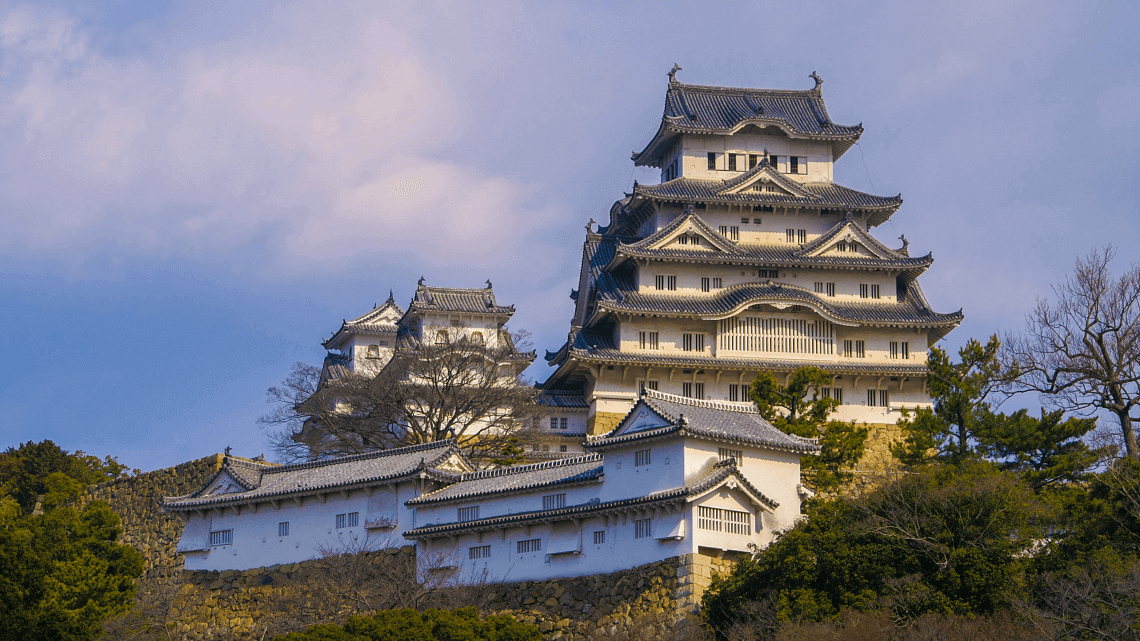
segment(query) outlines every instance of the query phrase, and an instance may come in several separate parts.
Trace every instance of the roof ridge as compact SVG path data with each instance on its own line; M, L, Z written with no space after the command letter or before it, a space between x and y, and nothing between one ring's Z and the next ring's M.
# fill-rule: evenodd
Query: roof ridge
M515 466L476 471L463 474L461 481L475 480L505 476L540 470L560 467L603 460L600 454L589 453L584 455L520 466Z
M646 388L643 392L643 396L665 401L702 408L750 414L760 414L752 403L712 400L696 399L663 392Z
M456 442L453 438L443 440L384 450L315 461L283 465L265 470L266 473L273 473L303 469L309 469L362 460L366 460L427 450L452 448L456 446Z
M814 88L801 90L797 89L773 89L719 86L713 85L700 85L684 83L678 81L669 88L671 89L691 89L701 91L711 91L729 93L766 93L810 98L814 97Z

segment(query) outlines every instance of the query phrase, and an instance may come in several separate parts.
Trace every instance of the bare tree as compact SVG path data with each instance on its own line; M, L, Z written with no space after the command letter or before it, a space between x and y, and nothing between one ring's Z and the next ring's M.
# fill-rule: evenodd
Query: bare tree
M1133 265L1117 278L1108 267L1116 253L1110 245L1077 261L1072 275L1053 287L1055 301L1040 300L1028 316L1024 334L1006 337L1003 361L1009 372L1009 389L1014 392L1037 392L1043 394L1047 403L1059 409L1085 415L1105 410L1117 418L1127 455L1140 460L1131 412L1140 404L1140 266Z
M269 389L269 401L278 403L280 408L260 421L286 428L275 437L276 450L285 459L351 454L455 438L468 455L478 459L499 459L509 463L521 439L527 439L536 416L535 389L519 378L518 372L533 359L533 354L520 351L505 328L496 340L475 340L459 329L437 331L427 342L404 336L389 362L377 372L330 367L322 371L298 364L282 386Z

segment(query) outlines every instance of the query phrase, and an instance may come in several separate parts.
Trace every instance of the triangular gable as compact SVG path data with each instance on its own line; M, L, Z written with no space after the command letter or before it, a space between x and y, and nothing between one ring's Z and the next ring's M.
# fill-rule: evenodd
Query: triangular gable
M683 214L657 232L634 244L641 249L690 249L729 252L735 252L735 244L713 229L696 214L693 207L689 206ZM683 245L679 242L680 236L697 237L701 239L698 245L691 243Z
M227 494L238 493L247 491L247 488L232 475L227 470L223 469L199 495L198 497L217 496Z
M671 419L662 415L652 408L644 400L640 400L623 420L607 437L611 438L628 434L653 430L674 425Z
M433 464L432 467L443 470L460 473L467 473L475 471L476 468L459 452L454 452L444 460Z
M395 302L393 297L390 296L382 305L371 310L365 314L346 323L351 324L377 324L386 323L395 324L403 316L404 312Z
M872 257L884 260L900 260L908 257L888 248L860 227L849 213L829 231L796 252L797 257L817 257L827 255L833 255L845 257ZM851 249L853 243L855 250Z
M717 192L722 195L758 191L767 195L780 196L792 196L800 198L810 198L814 195L807 191L798 183L788 178L779 172L769 164L766 157L753 168L743 174L726 181L724 187Z
M754 486L733 466L730 472L717 482L706 487L688 497L688 502L696 502L715 493L721 492L726 489L747 499L747 501L764 510L771 511L780 505L763 494Z

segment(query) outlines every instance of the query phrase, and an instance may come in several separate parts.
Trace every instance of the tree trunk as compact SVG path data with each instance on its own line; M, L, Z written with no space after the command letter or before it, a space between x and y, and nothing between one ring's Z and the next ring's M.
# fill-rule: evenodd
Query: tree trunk
M1137 447L1136 435L1133 429L1131 419L1127 410L1117 412L1124 441L1127 456L1135 460L1140 460L1140 452Z

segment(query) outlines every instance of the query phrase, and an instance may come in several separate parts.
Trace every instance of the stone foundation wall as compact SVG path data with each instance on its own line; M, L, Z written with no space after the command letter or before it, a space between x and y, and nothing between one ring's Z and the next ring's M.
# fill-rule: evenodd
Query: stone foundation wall
M211 456L128 478L90 486L84 500L103 500L122 518L123 534L119 541L131 545L143 555L147 562L147 576L169 576L181 573L182 559L174 553L184 525L178 516L165 514L161 510L161 501L164 496L179 496L199 491L221 467L223 455L216 454Z
M870 430L864 446L864 455L857 463L853 471L853 479L840 493L851 496L859 496L881 482L893 471L899 469L899 464L891 454L889 447L892 442L901 442L904 438L901 428L895 424L877 424L869 424Z
M590 416L587 422L587 433L591 435L597 435L606 433L616 428L621 421L626 415L622 413L604 412L597 412L592 416Z

